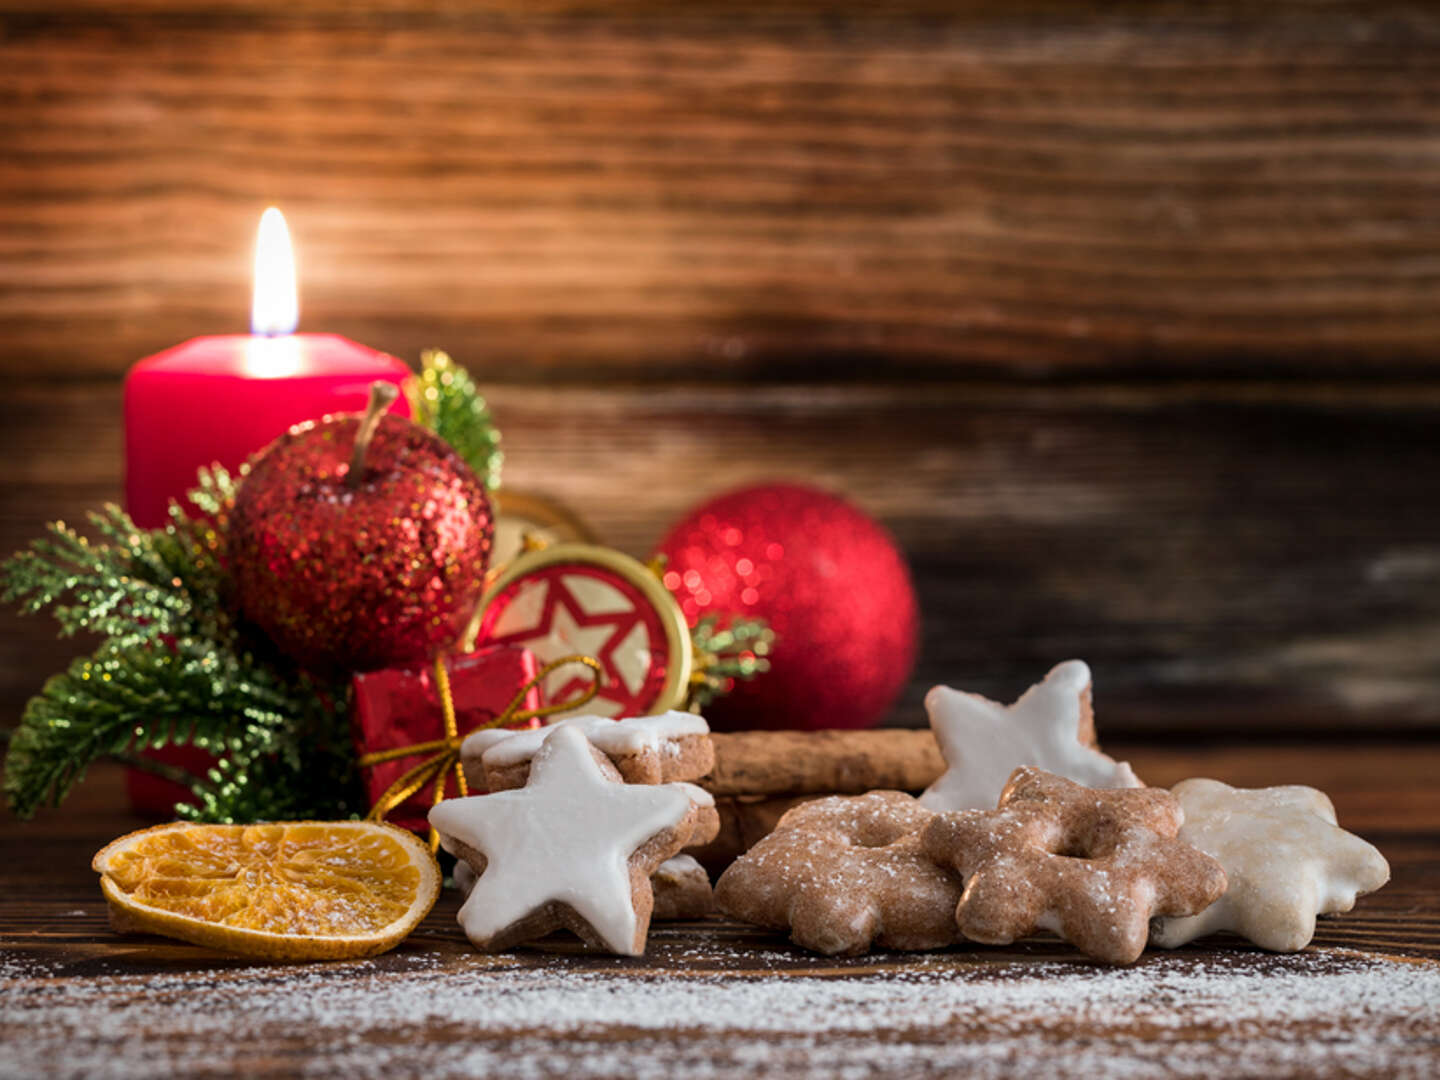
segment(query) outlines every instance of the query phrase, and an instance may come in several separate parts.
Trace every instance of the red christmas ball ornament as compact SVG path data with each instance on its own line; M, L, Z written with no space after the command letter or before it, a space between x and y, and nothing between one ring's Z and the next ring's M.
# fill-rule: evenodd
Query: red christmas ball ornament
M318 671L367 671L426 660L458 640L480 599L492 543L492 512L484 487L466 462L439 435L410 421L383 413L395 396L392 384L375 384L368 413L337 415L295 426L259 453L241 485L229 520L228 555L242 612L303 667Z
M917 646L918 606L906 561L887 531L862 511L837 496L802 485L774 483L734 491L700 504L672 528L656 550L668 558L663 581L676 596L691 626L704 615L762 617L779 637L770 654L771 669L751 682L737 682L729 694L706 708L706 716L716 728L814 729L867 727L876 723L893 703L912 670Z

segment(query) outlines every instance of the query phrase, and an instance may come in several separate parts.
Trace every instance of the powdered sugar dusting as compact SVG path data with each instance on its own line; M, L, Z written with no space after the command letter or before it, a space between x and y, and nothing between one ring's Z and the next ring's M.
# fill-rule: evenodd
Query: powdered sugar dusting
M1430 1077L1440 1064L1440 965L1337 953L1268 957L1247 953L1153 955L1133 969L1106 969L1066 962L982 962L964 951L909 957L866 970L803 964L778 973L740 970L757 952L701 939L688 954L694 962L663 973L639 960L602 968L586 957L415 952L355 963L301 967L217 967L205 973L124 973L124 958L106 962L100 975L51 970L17 952L0 952L0 1076L143 1077L192 1072L264 1071L392 1078L399 1075L516 1077L726 1077L740 1072L851 1078L948 1073L983 1078L1014 1074L1104 1078L1325 1073L1351 1076Z

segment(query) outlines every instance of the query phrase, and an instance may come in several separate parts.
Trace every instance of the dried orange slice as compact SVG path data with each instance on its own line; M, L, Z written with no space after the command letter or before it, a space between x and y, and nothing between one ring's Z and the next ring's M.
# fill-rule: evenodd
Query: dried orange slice
M166 824L128 834L105 846L94 858L115 930L165 935L219 950L276 960L344 959L375 955L394 947L418 925L436 901L441 883L440 869L427 846L413 835L393 826L366 822L289 822L253 825Z

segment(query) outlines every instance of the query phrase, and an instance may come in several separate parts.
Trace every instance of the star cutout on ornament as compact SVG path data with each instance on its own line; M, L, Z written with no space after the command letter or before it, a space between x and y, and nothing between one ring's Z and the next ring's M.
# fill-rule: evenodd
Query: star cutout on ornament
M1350 911L1359 895L1378 889L1389 880L1389 864L1374 846L1338 826L1333 806L1326 794L1304 785L1242 790L1211 779L1189 779L1172 789L1186 815L1179 837L1215 858L1224 867L1230 884L1225 894L1208 909L1192 917L1156 919L1151 929L1151 942L1170 949L1208 934L1230 931L1274 952L1293 952L1304 948L1313 937L1317 915Z
M492 639L525 645L545 661L576 653L597 658L606 673L600 695L588 704L589 711L615 717L648 709L653 691L646 690L657 663L651 628L636 603L613 583L587 573L574 572L534 578L520 584L489 631ZM570 670L559 670L548 677L543 690L548 701L562 701L588 685Z
M622 634L614 622L606 622L599 625L583 625L577 621L566 606L557 603L551 619L549 631L542 640L540 654L561 656L576 653L594 657L607 668L607 676L616 671L614 651ZM569 684L577 678L571 672L561 669L548 676L544 690L548 701L558 701L564 699ZM621 670L622 679L627 683L625 672Z
M481 950L500 949L565 927L617 954L638 955L644 951L653 899L648 878L661 862L678 853L694 834L703 808L714 803L703 791L689 784L627 785L575 726L557 727L531 761L528 781L522 788L440 802L428 815L446 850L469 863L479 876L457 918L470 941Z
M1090 668L1080 660L1060 663L1009 707L974 694L941 686L931 689L924 703L948 770L922 794L921 804L933 810L994 809L1013 770L1029 765L1093 788L1131 788L1144 786L1127 763L1118 763L1094 747Z

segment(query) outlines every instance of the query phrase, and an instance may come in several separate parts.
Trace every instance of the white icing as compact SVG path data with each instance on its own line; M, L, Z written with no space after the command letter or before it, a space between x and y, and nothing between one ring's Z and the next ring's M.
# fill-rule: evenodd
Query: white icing
M1333 805L1321 791L1300 785L1241 790L1210 779L1189 779L1173 788L1186 816L1179 837L1215 858L1226 869L1228 891L1206 910L1192 917L1156 919L1152 925L1151 942L1170 949L1208 934L1230 930L1271 951L1290 952L1304 948L1313 936L1317 915L1350 911L1358 895L1379 889L1389 879L1389 864L1374 846L1337 826Z
M603 753L612 756L625 756L659 748L670 740L686 736L708 734L709 728L704 718L688 712L671 711L657 716L631 717L620 720L594 715L565 718L545 728L523 730L489 729L473 733L462 742L462 760L470 763L482 759L486 766L501 767L522 763L535 755L549 733L561 727L575 727Z
M1031 765L1093 788L1127 788L1143 786L1129 766L1081 743L1079 735L1083 697L1092 680L1089 667L1082 661L1070 660L1054 667L1041 683L1033 686L1009 707L976 695L937 685L926 696L925 705L948 770L921 795L920 803L933 810L994 809L1011 772L1022 765Z
M1035 920L1035 928L1053 933L1058 936L1063 936L1062 929L1058 913L1048 909L1039 914Z
M470 940L480 945L549 901L566 903L587 921L612 952L634 955L638 919L633 906L628 861L633 852L658 833L677 825L690 811L692 795L688 785L628 785L611 781L602 773L581 730L570 724L546 729L544 743L534 757L525 788L443 801L428 814L446 850L454 853L457 841L486 855L487 865L458 914L458 920Z
M680 854L662 862L651 877L658 878L663 877L672 880L679 880L696 875L705 875L704 869L692 855Z
M692 803L698 806L707 807L714 807L714 797L708 792L694 784L686 782L677 782L665 786L679 787L687 791Z

